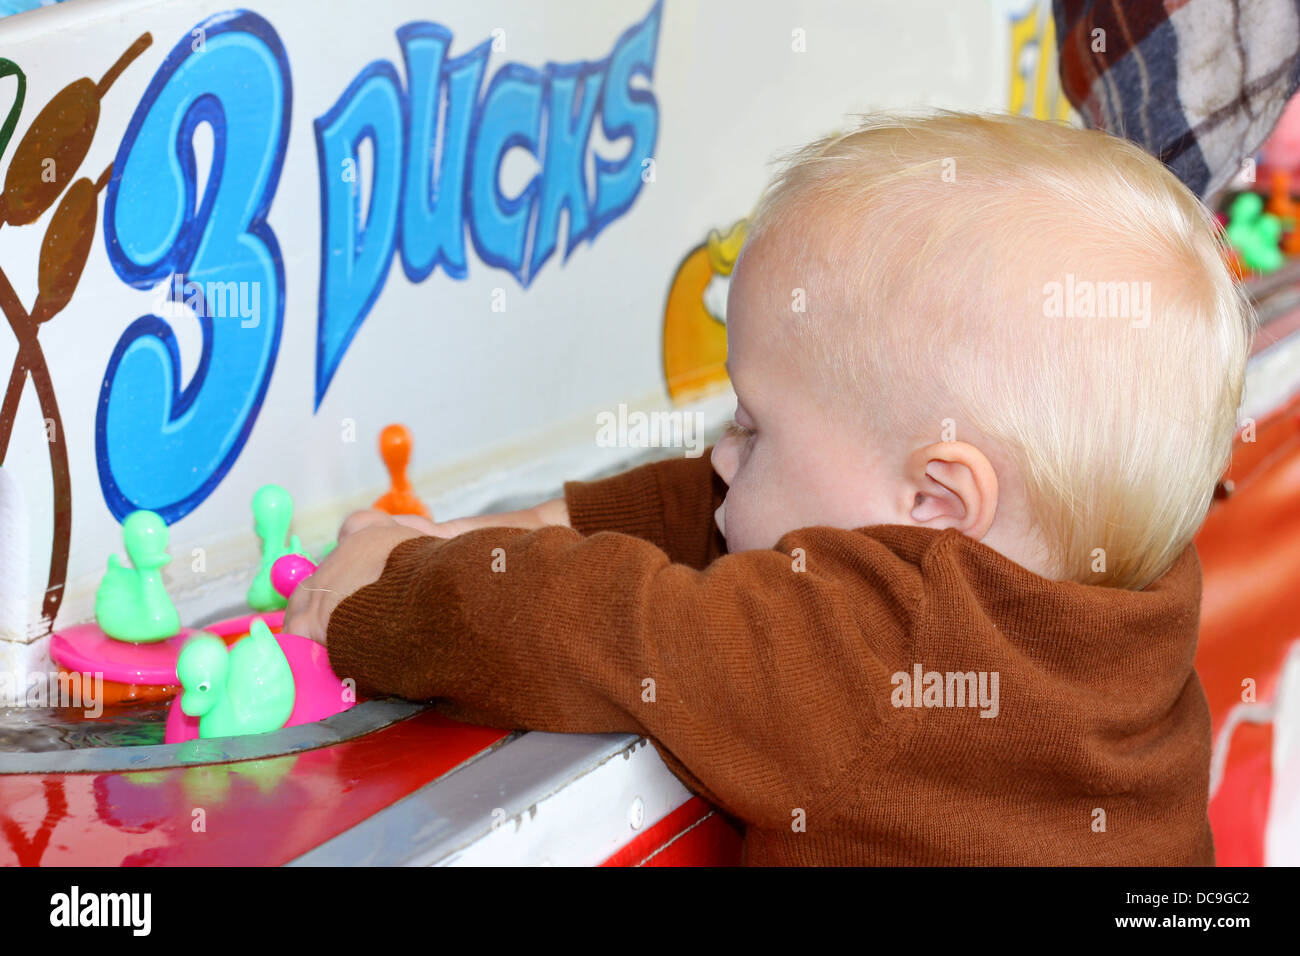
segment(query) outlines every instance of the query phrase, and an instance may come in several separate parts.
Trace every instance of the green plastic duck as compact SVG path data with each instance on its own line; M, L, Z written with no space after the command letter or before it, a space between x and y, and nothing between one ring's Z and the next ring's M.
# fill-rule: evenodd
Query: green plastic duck
M1281 219L1264 211L1264 200L1259 194L1252 192L1243 192L1234 199L1230 207L1229 222L1225 234L1228 241L1236 250L1247 267L1259 273L1269 273L1281 268L1286 259L1278 244L1283 229Z
M180 631L179 615L164 586L160 569L171 560L167 553L168 529L162 518L152 511L138 510L127 516L122 527L125 548L132 567L124 566L117 554L109 555L107 570L96 593L95 616L99 627L109 636L118 640L136 643L160 642L174 636Z
M223 737L270 732L283 727L292 714L295 701L295 683L290 665L282 649L263 620L255 619L248 635L229 648L216 636L202 632L186 643L178 658L177 676L184 689L180 703L183 714L199 718L199 738Z
M260 488L253 497L252 504L256 534L262 539L262 556L258 571L247 593L247 602L254 611L265 612L286 608L287 600L275 590L271 583L270 570L275 561L287 554L296 554L310 558L296 535L291 537L287 548L285 544L292 518L293 506L292 498L282 486L269 484Z

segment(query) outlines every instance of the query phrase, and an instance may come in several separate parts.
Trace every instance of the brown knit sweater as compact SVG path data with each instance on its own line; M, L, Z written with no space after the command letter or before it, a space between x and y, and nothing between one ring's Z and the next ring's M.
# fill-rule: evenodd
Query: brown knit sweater
M1166 575L1141 592L1048 581L962 533L889 525L849 531L820 527L790 532L772 550L725 555L712 517L724 491L706 456L652 464L606 480L565 485L573 529L483 529L451 539L417 538L396 546L380 579L340 603L327 624L332 667L364 692L443 700L438 709L455 718L496 727L579 733L629 732L647 735L683 784L743 822L748 864L1213 864L1207 808L1211 718L1194 666L1201 568L1191 546ZM918 670L943 675L905 686Z

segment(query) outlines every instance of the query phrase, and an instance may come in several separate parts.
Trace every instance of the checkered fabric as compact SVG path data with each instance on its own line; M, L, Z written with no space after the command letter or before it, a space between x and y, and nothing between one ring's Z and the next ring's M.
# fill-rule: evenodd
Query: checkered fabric
M1053 0L1063 91L1088 125L1130 138L1164 161L1195 193L1208 200L1224 187L1265 140L1300 81L1300 0Z

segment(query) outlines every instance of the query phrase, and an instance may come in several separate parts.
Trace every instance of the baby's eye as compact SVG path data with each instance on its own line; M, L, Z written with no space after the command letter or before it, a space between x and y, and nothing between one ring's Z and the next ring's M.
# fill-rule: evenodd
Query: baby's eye
M726 424L725 429L727 436L739 439L746 439L750 437L754 434L753 430L739 424L733 419Z

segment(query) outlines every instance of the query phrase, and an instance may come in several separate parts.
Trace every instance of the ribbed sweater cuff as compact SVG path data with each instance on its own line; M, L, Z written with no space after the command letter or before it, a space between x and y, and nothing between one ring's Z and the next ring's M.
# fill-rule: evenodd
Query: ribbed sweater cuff
M609 478L588 482L569 481L563 486L571 527L586 537L601 531L612 531L632 535L663 547L665 543L664 508L658 480L653 468L641 467Z
M330 665L337 676L356 680L358 692L369 693L378 681L391 686L394 674L400 674L412 651L411 642L420 640L420 635L410 633L397 622L409 619L410 609L415 603L413 581L427 565L436 550L444 544L444 539L423 536L400 542L392 551L379 579L348 596L332 612L327 626L326 642Z

